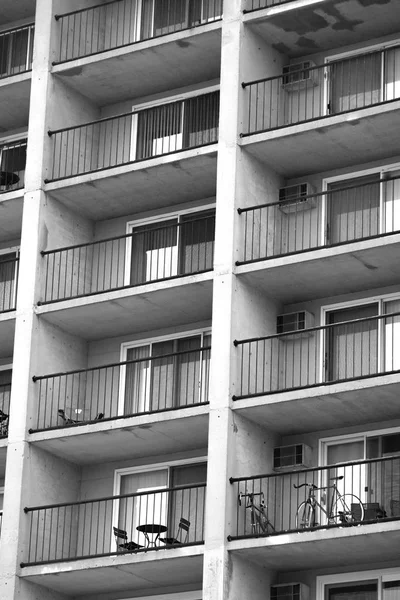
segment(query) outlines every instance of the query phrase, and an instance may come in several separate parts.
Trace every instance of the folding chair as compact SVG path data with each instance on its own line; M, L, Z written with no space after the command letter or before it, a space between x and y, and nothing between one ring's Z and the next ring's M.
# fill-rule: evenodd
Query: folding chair
M160 540L168 546L179 545L186 543L188 538L190 525L190 521L186 520L185 518L181 518L179 522L176 537L172 537L160 538Z
M124 530L114 527L113 526L113 530L118 551L125 552L135 552L139 549L143 547L143 546L132 541L127 541L128 539L127 532ZM121 542L122 539L122 544Z
M86 422L75 419L73 419L67 415L63 409L59 409L58 412L59 417L64 421L65 425L76 424ZM104 413L99 412L96 416L94 420L96 421L104 418Z

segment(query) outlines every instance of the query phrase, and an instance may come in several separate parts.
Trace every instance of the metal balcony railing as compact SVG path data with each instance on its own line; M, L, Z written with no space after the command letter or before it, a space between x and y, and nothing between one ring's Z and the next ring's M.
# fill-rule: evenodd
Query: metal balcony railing
M0 32L0 79L23 73L31 70L32 66L34 35L35 24L31 24L24 26L15 28L5 31Z
M219 113L219 90L176 102L104 119L77 126L48 132L53 141L53 153L50 177L46 182L57 180L128 164L158 156L174 153L184 150L216 143L218 139Z
M0 313L16 310L17 285L18 279L19 257L15 257L15 253L9 253L11 254L0 255Z
M197 219L195 214L185 215L180 222L176 219L162 223L147 224L133 229L132 233L87 244L83 244L55 250L42 252L45 262L45 290L41 304L135 286L209 271L213 268L215 230L215 211L209 211L206 216Z
M55 16L59 24L59 43L56 64L96 54L185 30L222 19L222 0L113 0L105 3Z
M23 566L88 558L176 548L204 543L204 523L206 484L175 487L72 503L33 507L24 509L30 520L30 530L26 561L20 565ZM181 519L185 521L185 529L179 526ZM114 528L120 531L114 536Z
M400 62L400 46L393 46L385 49L328 62L323 65L306 67L295 71L289 71L281 75L244 83L242 85L246 92L247 102L247 114L244 119L243 137L253 134L328 117L394 101L400 99L400 87L397 75Z
M247 0L246 7L243 12L248 13L259 10L272 7L278 5L287 4L295 0Z
M230 482L234 487L237 499L236 522L228 539L268 536L291 532L301 532L313 530L364 525L384 520L400 519L400 494L399 490L400 470L400 457L389 457L344 463L324 467L280 473L269 474L246 478L231 478Z
M0 387L0 439L8 437L10 406L11 388L11 384L1 384Z
M400 372L397 333L397 325L400 321L400 312L394 312L389 314L352 320L257 338L235 341L238 351L238 394L234 396L234 400L291 390L326 385L338 382L361 379L379 375Z
M0 194L24 188L25 182L26 155L27 145L27 139L17 140L19 141L0 144Z
M351 186L333 187L323 192L293 197L289 199L237 210L241 216L241 224L243 235L243 250L241 259L237 264L248 263L296 253L394 234L400 232L400 224L397 217L397 187L400 177L392 177Z
M185 346L183 350L149 357L148 347L137 348L133 353L134 359L104 366L34 377L33 381L37 383L37 409L31 432L59 427L76 426L101 421L192 407L208 403L209 393L209 375L211 346L200 347L199 340L188 341L184 338L180 347Z

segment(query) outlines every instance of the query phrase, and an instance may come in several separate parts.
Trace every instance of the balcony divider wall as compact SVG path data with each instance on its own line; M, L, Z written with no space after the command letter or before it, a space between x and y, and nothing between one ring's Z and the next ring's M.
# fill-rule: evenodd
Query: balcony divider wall
M203 146L216 143L218 139L219 105L219 90L175 102L99 120L78 126L52 131L48 131L53 143L51 176L45 182L54 181L107 169Z
M59 43L57 53L57 57L53 64L57 64L127 46L147 40L161 37L220 20L222 16L222 0L113 0L105 3L55 16L58 26Z

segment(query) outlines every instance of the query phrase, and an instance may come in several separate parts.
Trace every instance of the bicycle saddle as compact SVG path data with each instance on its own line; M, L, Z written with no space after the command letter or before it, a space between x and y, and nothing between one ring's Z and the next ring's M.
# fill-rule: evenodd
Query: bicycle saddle
M329 478L331 482L332 481L336 481L341 480L345 477L343 475L342 476L338 476Z

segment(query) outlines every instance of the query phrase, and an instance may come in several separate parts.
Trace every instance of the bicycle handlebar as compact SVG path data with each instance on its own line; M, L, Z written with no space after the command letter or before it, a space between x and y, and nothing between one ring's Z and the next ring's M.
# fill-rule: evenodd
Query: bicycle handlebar
M301 484L299 485L293 484L293 487L296 489L298 489L302 487L311 487L313 489L318 489L318 486L314 485L316 484L311 484L306 482L306 483Z

